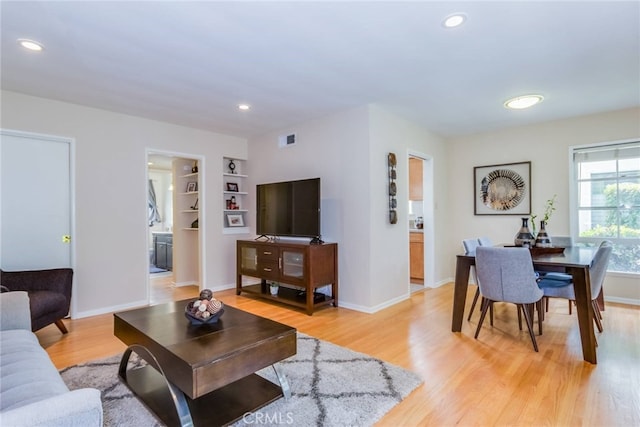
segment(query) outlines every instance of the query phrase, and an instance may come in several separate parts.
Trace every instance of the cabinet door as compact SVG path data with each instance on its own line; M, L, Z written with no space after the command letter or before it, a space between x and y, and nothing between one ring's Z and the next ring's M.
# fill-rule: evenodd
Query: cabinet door
M415 279L424 280L424 247L423 242L410 242L410 274L411 278Z
M281 258L281 276L290 283L294 284L298 283L303 285L305 282L305 253L303 250L299 250L286 248L282 248L280 252Z
M257 271L257 248L253 246L241 246L241 268L242 272L249 274L255 274Z
M157 242L156 245L156 267L164 269L168 268L167 267L167 255L166 248L167 244L163 242Z
M416 200L418 201L423 200L423 160L415 158L409 158L409 200Z
M173 262L172 257L172 247L173 249L172 243L167 243L166 246L166 269L168 270L172 270L172 266Z

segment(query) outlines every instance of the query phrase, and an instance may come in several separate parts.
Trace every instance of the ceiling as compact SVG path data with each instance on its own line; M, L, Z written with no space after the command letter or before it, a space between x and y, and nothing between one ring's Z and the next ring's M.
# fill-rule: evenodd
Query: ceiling
M239 136L249 137L288 128L305 121L364 104L379 104L445 138L521 125L640 106L640 3L603 1L389 2L268 2L133 2L1 1L1 83L3 89ZM507 98L528 93L543 94L544 102L527 110L507 110L502 105ZM445 29L442 20L455 12L464 12L468 19L462 27ZM46 46L41 53L27 52L16 43L17 38L35 39ZM236 108L239 103L251 104L251 110L242 112Z

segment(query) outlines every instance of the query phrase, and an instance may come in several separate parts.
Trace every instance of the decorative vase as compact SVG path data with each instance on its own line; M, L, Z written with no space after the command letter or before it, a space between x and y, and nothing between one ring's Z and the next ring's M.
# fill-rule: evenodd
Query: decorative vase
M548 234L546 230L546 222L544 221L540 221L540 230L537 235L536 237L535 244L536 247L547 248L552 247L551 241Z
M531 247L535 240L532 234L529 229L528 222L528 218L524 217L525 218L521 218L522 222L521 228L516 235L514 241L514 245L521 247Z

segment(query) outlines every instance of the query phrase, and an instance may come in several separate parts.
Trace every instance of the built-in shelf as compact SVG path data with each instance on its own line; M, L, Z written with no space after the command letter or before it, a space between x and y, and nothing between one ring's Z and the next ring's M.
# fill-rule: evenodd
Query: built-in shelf
M249 234L249 228L247 222L247 215L248 211L246 208L248 202L246 196L248 196L246 179L248 176L242 173L246 166L246 161L229 157L223 157L223 186L222 190L223 202L223 234Z

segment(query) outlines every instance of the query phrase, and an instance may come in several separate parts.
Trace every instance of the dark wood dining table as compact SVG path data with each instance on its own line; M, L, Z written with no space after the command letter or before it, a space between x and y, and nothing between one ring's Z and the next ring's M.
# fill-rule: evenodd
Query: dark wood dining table
M590 279L590 266L598 247L566 247L563 253L537 255L532 251L532 257L534 268L538 271L557 271L564 272L573 276L573 284L575 292L577 313L584 360L593 364L597 364L596 349L596 341L593 323L593 313ZM452 332L461 332L466 300L470 269L475 263L475 253L457 254L452 322Z

